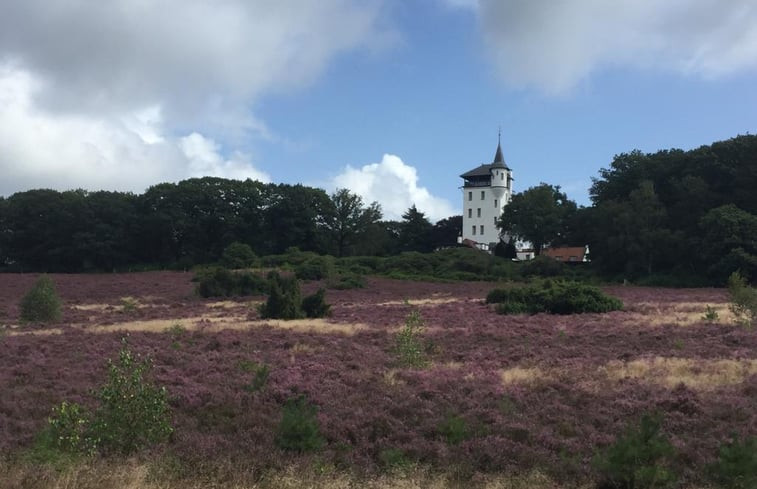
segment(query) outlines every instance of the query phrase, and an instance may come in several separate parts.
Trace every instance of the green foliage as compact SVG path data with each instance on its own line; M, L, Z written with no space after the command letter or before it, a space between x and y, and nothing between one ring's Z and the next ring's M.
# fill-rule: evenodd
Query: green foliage
M401 449L395 448L385 448L380 451L378 456L382 467L387 470L402 470L411 468L414 464Z
M567 265L548 256L541 255L522 264L521 272L524 277L530 277L534 276L543 277L556 277L565 274L567 271Z
M719 487L730 489L752 489L757 487L757 437L752 436L743 441L735 440L721 445L718 450L718 458L716 462L709 466L708 470L714 482L718 483Z
M120 299L121 305L121 312L127 314L135 312L138 308L138 301L131 297L124 297Z
M424 328L424 322L418 310L414 308L407 316L403 327L395 336L395 351L401 364L409 367L420 368L424 367L427 363L425 352L421 338Z
M707 305L706 308L705 312L702 317L702 319L708 322L712 323L718 320L719 319L719 315L717 311L713 306Z
M103 451L108 453L115 452L123 454L131 454L145 447L167 440L173 431L170 422L170 416L166 389L152 384L144 378L151 368L151 363L134 355L127 346L125 340L116 362L108 360L108 380L99 393L99 406L93 418L91 433L98 447Z
M445 439L448 444L457 445L469 438L471 434L465 419L458 415L448 415L439 426L439 434Z
M319 289L316 293L304 297L302 301L302 309L308 318L321 318L330 315L330 305L325 302L325 289Z
M263 293L268 290L268 281L256 273L244 271L242 272L236 272L220 267L211 267L202 269L196 272L195 280L199 282L196 291L202 297L221 297L253 295Z
M299 283L295 277L284 277L273 271L269 276L269 295L266 303L261 305L260 310L261 318L280 319L297 319L303 317L301 294Z
M61 316L61 301L56 291L54 284L50 278L43 275L37 279L29 291L25 294L20 303L20 316L22 321L29 322L51 322L59 320Z
M238 269L254 267L258 260L257 256L249 245L245 243L233 242L224 249L221 258L221 263L225 268L234 269Z
M258 363L246 360L239 361L239 367L242 371L247 372L252 374L252 380L245 387L246 390L250 392L257 392L263 389L266 384L270 374L270 367L265 364L258 364Z
M48 418L47 438L51 448L67 453L80 453L90 455L96 453L96 440L92 439L91 428L91 418L88 412L80 405L63 401L60 406L53 407L52 416Z
M578 282L557 280L558 281L547 280L523 286L504 289L494 289L487 294L486 302L497 304L496 311L502 314L535 313L544 312L556 314L603 313L621 309L623 305L619 299L606 295L596 287Z
M672 460L675 454L674 448L667 439L660 432L660 417L653 415L644 415L638 426L629 427L624 434L618 437L614 443L596 455L594 459L594 465L600 477L599 487L628 489L662 488L672 486L675 482L676 476L671 467Z
M320 433L319 423L316 416L317 408L308 402L305 396L301 395L287 400L283 407L281 420L277 429L275 441L278 447L285 450L300 452L317 451L323 445L324 440Z
M329 278L334 272L334 261L333 257L327 256L315 256L302 262L294 268L296 277L302 280L320 280Z
M738 272L733 272L730 276L728 282L728 288L731 300L729 308L738 323L744 326L753 326L757 320L757 290L748 285L745 278Z
M348 273L341 273L336 276L331 278L327 283L327 286L332 289L341 290L360 288L365 288L365 280L363 276L356 273L346 272Z

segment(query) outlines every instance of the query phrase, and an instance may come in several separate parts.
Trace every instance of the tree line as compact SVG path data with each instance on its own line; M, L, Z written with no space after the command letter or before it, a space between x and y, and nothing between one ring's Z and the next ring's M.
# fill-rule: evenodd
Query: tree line
M752 280L757 280L757 136L745 135L686 151L674 149L648 153L637 151L616 155L608 168L601 168L590 189L591 207L578 207L555 186L542 184L515 195L502 216L500 228L511 235L531 240L537 250L546 245L589 245L593 266L604 276L637 280L653 277L680 278L682 283L704 283L723 284L732 271L740 271Z
M105 271L161 267L187 268L195 264L215 262L227 246L234 242L246 243L259 255L278 254L291 247L338 256L363 255L390 255L405 251L430 251L438 247L453 245L457 239L461 216L452 217L433 224L413 206L397 221L384 220L378 203L367 204L358 196L342 188L330 195L321 189L300 185L266 184L248 179L244 181L205 177L152 186L142 194L104 191L89 192L84 190L62 191L39 189L16 193L0 200L0 266L7 270L60 272Z

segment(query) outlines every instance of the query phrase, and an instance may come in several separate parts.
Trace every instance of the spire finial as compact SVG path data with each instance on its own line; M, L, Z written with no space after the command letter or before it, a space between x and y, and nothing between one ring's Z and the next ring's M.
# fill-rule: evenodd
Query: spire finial
M498 145L502 144L501 143L501 124L498 129Z

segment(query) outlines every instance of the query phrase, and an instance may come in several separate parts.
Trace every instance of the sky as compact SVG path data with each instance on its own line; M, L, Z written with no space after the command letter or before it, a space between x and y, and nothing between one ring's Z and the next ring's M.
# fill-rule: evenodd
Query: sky
M137 194L158 183L207 176L318 186L329 192L346 187L368 202L378 201L387 219L396 219L413 204L434 221L462 212L461 173L493 160L500 129L503 155L514 176L516 193L543 182L558 186L581 205L589 205L590 180L619 153L677 148L690 149L757 130L757 2L749 0L169 0L0 0L0 196L37 188L133 191Z

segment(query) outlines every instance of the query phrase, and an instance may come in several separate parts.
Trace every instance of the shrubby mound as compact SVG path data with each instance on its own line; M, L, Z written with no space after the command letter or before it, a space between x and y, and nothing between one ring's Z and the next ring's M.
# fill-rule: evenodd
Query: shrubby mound
M524 286L505 289L494 289L486 296L486 303L496 304L496 311L502 314L513 314L526 313L535 314L541 312L556 314L602 313L622 309L623 305L619 299L605 294L597 287L572 281L561 281L546 280Z
M20 303L20 316L22 321L29 322L50 322L59 320L61 316L61 301L58 295L53 282L49 277L42 275L35 283L22 299Z
M296 277L302 280L320 280L329 278L334 272L334 258L330 256L318 256L316 255L305 260L294 267Z
M265 293L268 289L268 280L255 273L247 271L235 272L222 267L209 267L197 271L194 280L198 283L196 291L202 297L222 297L255 295Z
M302 309L302 303L300 287L296 277L290 277L282 276L276 272L270 272L268 283L269 288L268 293L269 295L266 303L261 305L259 310L261 318L270 319L296 319L304 317L304 313Z
M324 289L319 289L317 292L311 295L304 297L302 301L302 309L306 316L310 318L321 318L330 315L330 305L325 302L325 293Z
M250 268L257 264L258 258L252 249L248 244L237 242L233 242L223 250L221 261L221 265L227 268L234 269Z

